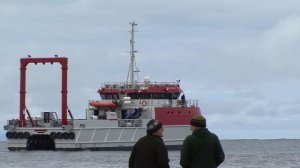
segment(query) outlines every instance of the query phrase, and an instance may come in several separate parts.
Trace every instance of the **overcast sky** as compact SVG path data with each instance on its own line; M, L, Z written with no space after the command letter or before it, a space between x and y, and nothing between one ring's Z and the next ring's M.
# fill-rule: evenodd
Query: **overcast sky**
M171 82L181 78L181 86L185 93L187 99L198 99L203 114L207 119L209 129L219 135L220 139L255 138L263 139L270 138L300 138L300 46L300 0L250 0L246 1L236 0L190 0L186 1L162 0L145 1L135 0L113 0L109 1L91 0L0 0L0 53L1 57L0 76L0 123L1 127L0 134L3 140L5 132L3 127L8 119L18 118L19 112L19 92L20 58L29 56L36 57L52 57L56 55L69 57L69 64L68 105L76 118L83 118L88 104L88 100L100 98L97 92L101 82L125 81L130 60L129 56L130 22L134 20L138 23L136 37L136 48L139 52L136 56L137 67L142 71L139 75L142 80L144 76L149 76L152 81L167 81ZM39 115L41 111L55 111L60 113L61 89L61 65L27 65L27 106L33 116Z

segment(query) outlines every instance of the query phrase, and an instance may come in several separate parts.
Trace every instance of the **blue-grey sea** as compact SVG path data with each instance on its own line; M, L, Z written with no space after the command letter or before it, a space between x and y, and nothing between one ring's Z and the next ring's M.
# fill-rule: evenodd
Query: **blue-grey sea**
M0 167L7 168L47 168L51 167L68 168L124 168L128 167L128 160L130 153L129 151L116 152L96 151L77 151L73 152L61 151L8 151L6 147L6 142L2 141L0 144ZM225 152L226 156L225 162L219 167L222 168L300 168L300 140L279 139L277 140L222 140L221 142ZM179 161L180 155L180 151L169 151L170 165L173 168L180 168Z

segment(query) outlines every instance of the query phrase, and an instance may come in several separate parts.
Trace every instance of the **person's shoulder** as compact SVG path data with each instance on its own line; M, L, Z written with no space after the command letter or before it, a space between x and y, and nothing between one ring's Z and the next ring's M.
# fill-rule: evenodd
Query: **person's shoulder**
M153 135L151 136L150 136L153 141L157 141L159 143L163 143L163 139L157 136Z
M219 139L217 135L218 134L216 134L212 132L210 132L211 137L213 137L215 139Z
M184 141L189 141L195 137L195 135L191 134L187 136L186 137Z
M148 139L147 135L145 136L144 136L139 139L138 139L137 143L140 143Z
M141 138L141 139L149 141L155 141L159 142L163 141L160 137L153 135L147 135Z
M143 140L144 142L143 143L151 144L152 147L163 146L165 146L163 139L154 135L149 135L145 136L144 140Z
M150 136L146 135L142 137L138 140L137 141L134 146L138 147L143 146L146 144L149 145L149 144L153 144L153 140Z

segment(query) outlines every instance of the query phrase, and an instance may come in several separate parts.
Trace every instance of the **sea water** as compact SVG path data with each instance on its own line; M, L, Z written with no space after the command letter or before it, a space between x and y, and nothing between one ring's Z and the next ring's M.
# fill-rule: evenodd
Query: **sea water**
M8 151L5 140L4 142L0 142L0 167L3 168L60 168L124 168L128 167L128 162L130 151L75 151L71 152L67 151ZM277 140L223 140L221 141L226 157L224 163L218 167L223 168L300 168L300 140L279 139ZM180 161L180 151L169 151L170 167L173 168L180 168L179 159Z

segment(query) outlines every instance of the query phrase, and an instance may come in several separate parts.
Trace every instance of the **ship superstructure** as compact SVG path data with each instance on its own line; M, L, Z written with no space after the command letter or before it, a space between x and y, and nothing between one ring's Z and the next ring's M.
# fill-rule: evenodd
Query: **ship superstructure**
M130 150L134 144L138 139L146 134L146 124L151 119L157 119L163 123L165 129L163 138L166 144L169 149L179 149L186 135L190 134L189 122L191 117L200 113L200 109L196 100L187 100L180 87L180 81L168 82L152 82L149 77L145 77L143 81L139 82L138 75L139 71L136 66L135 60L134 35L136 23L132 21L131 26L131 41L130 64L126 82L102 82L98 91L101 99L88 101L88 109L85 110L86 115L86 119L74 119L72 114L67 105L67 79L68 59L64 57L44 58L30 58L32 57L21 58L20 104L19 119L9 120L5 127L8 147L9 150L110 150ZM26 106L26 66L31 63L37 64L42 63L60 63L62 66L62 110L60 116L55 112L41 112L41 116L37 117L32 117Z

